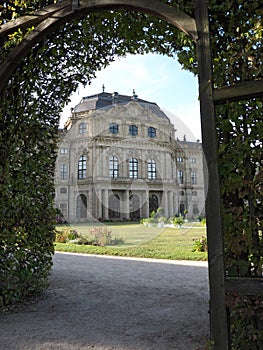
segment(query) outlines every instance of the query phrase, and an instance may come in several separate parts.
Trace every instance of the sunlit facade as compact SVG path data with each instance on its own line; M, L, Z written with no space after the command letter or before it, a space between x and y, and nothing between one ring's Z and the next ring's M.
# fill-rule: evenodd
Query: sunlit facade
M163 207L163 215L168 218L180 213L185 214L190 218L196 218L204 215L204 194L202 145L198 142L179 141L176 137L174 126L157 104L140 99L136 95L130 96L102 92L102 93L86 97L72 110L64 129L60 131L60 142L58 151L55 183L56 193L56 205L65 219L69 222L96 220L136 220L147 217L152 211L156 211L159 207Z

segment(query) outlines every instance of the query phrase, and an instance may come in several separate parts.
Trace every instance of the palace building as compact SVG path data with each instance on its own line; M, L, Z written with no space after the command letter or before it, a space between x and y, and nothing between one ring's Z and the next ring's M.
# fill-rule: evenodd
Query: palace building
M180 141L175 136L176 131L170 120L157 104L140 99L134 92L132 96L121 95L114 93L103 92L90 96L84 97L78 105L73 108L63 130L59 130L60 140L56 165L55 187L56 191L55 203L60 212L68 222L103 220L135 220L147 217L159 208L163 208L163 216L168 218L180 213L187 213L188 218L196 218L204 215L204 203L205 199L203 175L203 162L202 145L198 142L190 142L185 139Z

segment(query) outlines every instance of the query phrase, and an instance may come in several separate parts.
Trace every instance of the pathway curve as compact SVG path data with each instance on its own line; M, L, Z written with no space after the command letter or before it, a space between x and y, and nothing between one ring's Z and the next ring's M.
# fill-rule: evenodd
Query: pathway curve
M118 258L60 253L55 253L53 271L50 281L50 287L38 303L19 308L15 313L0 315L0 350L9 350L134 350L203 350L208 339L209 327L208 304L208 287L207 264L203 262L180 262L163 260Z

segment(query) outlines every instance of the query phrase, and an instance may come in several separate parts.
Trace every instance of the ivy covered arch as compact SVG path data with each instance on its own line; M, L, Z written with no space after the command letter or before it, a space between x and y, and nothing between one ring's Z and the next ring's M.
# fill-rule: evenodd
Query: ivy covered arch
M45 221L52 216L52 190L49 197L44 195L43 186L44 181L39 181L36 192L29 193L30 186L18 184L13 175L21 173L21 167L17 166L21 161L29 165L22 170L22 177L27 177L31 169L30 156L34 155L39 162L39 168L34 170L32 183L36 177L42 178L43 166L48 166L49 170L46 174L46 182L52 189L52 162L48 162L46 155L47 151L55 159L54 144L47 144L47 139L55 140L56 129L60 105L68 101L69 96L68 91L74 90L79 83L91 80L97 67L102 68L116 55L123 55L127 52L138 53L146 52L159 45L161 41L170 41L172 50L163 45L157 50L164 54L170 54L175 50L179 51L182 59L191 58L185 66L199 75L203 141L204 150L208 166L207 182L209 186L206 206L208 230L211 312L211 339L215 342L214 349L227 349L227 337L225 303L225 282L223 256L222 227L217 156L217 145L215 115L215 105L228 101L261 97L263 93L261 74L257 74L257 80L249 79L236 85L213 90L212 63L210 52L210 38L207 7L204 1L197 0L194 7L192 2L152 0L148 1L86 0L74 1L64 0L62 2L7 23L3 25L0 31L0 37L5 45L1 53L0 82L0 90L2 94L1 120L5 130L1 135L1 149L3 156L1 160L2 186L5 201L12 209L12 204L9 200L11 191L15 191L20 207L27 207L35 227L31 228L28 222L25 223L25 213L20 212L13 218L3 207L2 212L9 225L8 230L12 231L15 244L27 249L28 244L33 252L43 230L49 232L46 248L52 252L52 226ZM162 39L152 31L153 45L143 43L143 36L138 46L137 37L130 37L127 45L114 42L114 49L107 41L103 52L98 44L93 52L97 58L94 62L89 56L89 68L85 69L86 79L66 63L67 58L57 63L54 58L64 57L60 54L70 50L70 46L65 45L70 39L70 31L61 29L61 25L67 23L71 20L85 16L96 17L96 13L90 13L94 10L115 9L130 9L157 16L183 31L188 36L182 36L177 32L178 37L172 47L171 38L167 39L165 30ZM38 117L44 110L38 103L38 98L56 107L42 119ZM60 75L64 78L60 88L55 89L52 82L44 91L44 80L49 75L50 80L57 81ZM8 243L2 247L4 256L10 256L10 241L6 236L7 232L4 226L2 236ZM44 46L49 34L60 30L60 35L51 40L52 46ZM237 12L244 7L244 14L248 11L245 1L238 1ZM197 49L194 58L189 56L184 46ZM15 135L25 134L25 130L29 130L30 136L18 141ZM14 289L9 289L3 297L12 301ZM222 10L215 0L213 4L219 18ZM71 28L82 34L82 30L75 21ZM42 252L36 249L32 259L36 256L41 259ZM57 67L57 72L48 73L49 66ZM31 211L32 200L37 205L38 211ZM234 82L229 79L226 85L216 81L217 86L229 85ZM146 17L141 14L144 25L149 24ZM38 79L33 78L31 70L39 74ZM26 200L21 194L25 189L28 196ZM226 114L219 109L223 122ZM36 56L40 59L38 65L33 61ZM34 284L33 280L29 278L25 283ZM105 54L107 48L111 49L109 56ZM42 275L42 280L48 273L48 269ZM67 39L65 43L60 43L63 37ZM82 62L76 58L79 67ZM136 13L132 19L136 23ZM44 260L41 265L49 265ZM162 24L158 23L156 32ZM27 29L29 34L24 38ZM9 33L11 40L6 39ZM223 34L225 29L219 28ZM14 248L11 253L16 255ZM100 36L94 39L100 41ZM19 91L24 88L24 94ZM62 99L63 91L66 97ZM19 62L24 57L23 63ZM251 73L254 78L256 73ZM45 206L40 205L45 201ZM222 137L226 137L224 131ZM34 29L30 28L34 24Z

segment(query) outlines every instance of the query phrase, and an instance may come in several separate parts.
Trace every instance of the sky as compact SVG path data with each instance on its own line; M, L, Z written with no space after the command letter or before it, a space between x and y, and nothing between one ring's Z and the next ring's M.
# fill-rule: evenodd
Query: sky
M200 108L198 98L198 79L191 73L182 69L177 60L169 57L155 54L146 54L144 55L128 55L124 58L118 58L105 69L97 72L96 78L92 80L91 84L85 87L80 86L77 92L71 96L71 102L65 107L61 116L61 126L63 126L65 121L70 115L70 108L79 103L82 97L96 94L102 92L102 85L105 85L105 92L112 93L116 91L120 94L131 96L134 89L139 98L156 103L168 116L176 129L175 136L182 140L185 134L188 141L192 141L201 140L200 113Z

